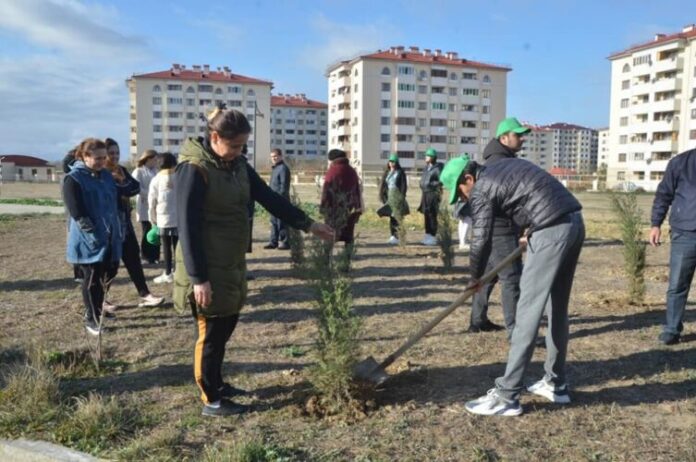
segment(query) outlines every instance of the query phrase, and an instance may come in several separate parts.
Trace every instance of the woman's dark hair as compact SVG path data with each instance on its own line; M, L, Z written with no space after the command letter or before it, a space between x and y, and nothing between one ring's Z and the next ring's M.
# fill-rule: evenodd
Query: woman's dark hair
M99 149L106 149L106 146L104 142L98 139L94 138L86 138L80 143L76 149L75 158L80 160L84 160L84 157L91 157L93 151Z
M106 138L104 141L107 151L111 146L115 146L119 147L118 143L113 139L111 138Z
M177 159L172 153L168 152L164 152L158 155L158 165L160 169L169 169L174 168L177 164Z
M218 105L207 117L207 123L208 137L214 130L218 135L224 139L230 140L236 138L237 136L251 133L251 127L245 115L241 112L234 109L226 109L224 103Z

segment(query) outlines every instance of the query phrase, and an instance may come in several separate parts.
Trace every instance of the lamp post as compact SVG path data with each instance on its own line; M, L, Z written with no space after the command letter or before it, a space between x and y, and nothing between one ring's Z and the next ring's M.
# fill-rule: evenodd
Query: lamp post
M3 183L2 178L2 161L4 160L5 156L1 156L3 157L0 157L0 196L1 194L1 187Z
M254 150L253 155L253 167L256 171L257 148L256 138L257 128L257 120L256 122L257 117L263 118L265 116L258 110L258 106L256 100L254 102L253 135L253 146Z

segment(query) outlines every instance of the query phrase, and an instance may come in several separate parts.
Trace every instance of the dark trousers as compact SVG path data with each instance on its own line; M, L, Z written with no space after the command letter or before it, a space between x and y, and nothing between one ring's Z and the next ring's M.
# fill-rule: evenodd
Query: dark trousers
M669 270L669 281L666 296L666 320L663 331L670 334L680 334L683 329L683 320L687 301L696 266L696 231L682 231L672 229L671 234Z
M514 326L517 306L520 295L520 280L522 272L522 259L517 259L510 265L502 269L497 278L490 283L485 285L473 296L470 324L479 326L487 321L488 303L490 295L497 281L501 281L501 296L505 325L509 336ZM490 270L518 247L518 238L514 235L504 235L502 236L493 236L491 253L486 268L486 273Z
M287 225L279 219L273 216L271 218L271 229L270 244L274 245L288 245L288 238Z
M178 240L178 236L164 235L160 235L163 256L165 263L165 270L166 274L171 274L173 266L173 257Z
M389 222L390 230L390 235L396 237L398 237L399 224L395 217L390 216Z
M110 282L115 276L117 269L117 262L111 262L109 257L106 262L102 262L90 264L82 264L78 265L80 269L83 280L81 287L84 306L84 316L85 320L92 320L98 323L100 320L105 293Z
M201 392L201 398L206 405L221 400L220 391L223 385L222 372L226 344L238 323L239 315L223 317L213 317L207 318L203 316L194 314L196 321L196 339L194 355L194 374L195 380Z
M144 297L150 293L149 289L147 285L139 253L139 249L136 234L131 230L127 232L123 243L122 254L122 260L131 280L134 284L139 295L139 296Z
M438 226L438 209L441 197L440 194L427 193L423 193L421 204L422 204L422 212L424 217L425 233L436 237Z
M141 221L142 235L140 246L141 250L141 257L150 263L154 263L154 262L159 260L160 256L160 251L159 247L148 243L146 237L148 232L152 228L152 224L148 221Z

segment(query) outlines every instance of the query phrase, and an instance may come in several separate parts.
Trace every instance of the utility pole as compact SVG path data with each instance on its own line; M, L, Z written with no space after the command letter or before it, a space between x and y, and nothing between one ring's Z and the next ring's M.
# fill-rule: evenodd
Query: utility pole
M256 101L254 101L254 105L253 134L253 146L254 150L253 155L253 167L256 171L257 147L256 139L257 127L257 117L264 118L264 115L258 110L258 106Z

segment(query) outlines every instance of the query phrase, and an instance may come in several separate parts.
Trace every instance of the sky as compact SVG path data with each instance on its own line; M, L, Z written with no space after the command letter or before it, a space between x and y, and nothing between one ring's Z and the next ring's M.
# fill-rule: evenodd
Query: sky
M115 138L124 149L128 144L128 96L125 82L132 74L168 70L172 63L229 66L235 73L274 81L274 93L305 93L309 98L327 101L326 67L336 61L399 45L459 52L459 57L509 66L507 104L507 114L535 124L566 122L598 128L608 125L610 72L609 54L652 39L655 33L673 33L696 21L696 3L692 0L558 0L554 1L384 0L249 0L245 1L143 0L93 1L69 0L0 0L0 154L30 154L50 160L58 159L84 137Z

